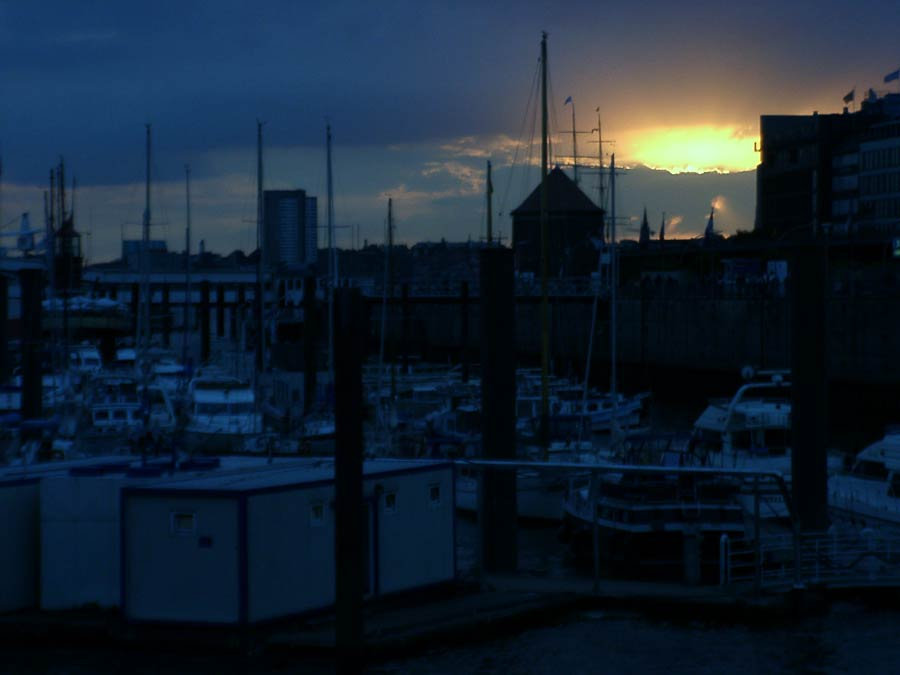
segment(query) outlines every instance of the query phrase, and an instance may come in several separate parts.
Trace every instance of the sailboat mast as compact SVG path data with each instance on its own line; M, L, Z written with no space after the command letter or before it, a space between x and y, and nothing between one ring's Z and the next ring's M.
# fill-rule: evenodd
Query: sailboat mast
M596 110L598 119L597 123L598 139L598 197L599 201L598 204L600 208L605 210L605 194L603 176L603 149L602 128L600 112L599 106Z
M615 158L614 152L611 157L610 172L610 225L611 239L610 243L611 281L610 286L611 290L610 311L610 351L611 355L610 378L610 392L613 402L615 412L617 408L617 295L618 273L618 261L616 241L616 214L615 185L616 181Z
M334 298L337 269L334 241L333 202L331 128L329 123L326 127L327 192L327 202L326 206L327 216L328 271L327 289L328 309L328 366L332 383L334 379Z
M387 228L388 240L387 258L388 278L387 296L390 305L392 303L394 286L395 282L394 277L394 263L393 256L394 230L392 210L392 198L389 198L388 211L388 224ZM390 392L392 405L396 397L396 342L392 339L390 354L390 371L391 375L390 384Z
M186 208L185 249L185 283L183 329L182 365L186 368L188 362L189 348L189 343L191 336L190 313L190 307L192 303L191 276L191 207L190 184L190 164L185 164Z
M486 219L487 227L486 240L488 245L491 245L493 237L492 230L492 196L493 190L491 174L492 166L490 160L487 160L487 164L486 205Z
M141 317L139 335L140 362L145 372L147 368L146 361L150 338L150 312L149 253L151 218L151 125L146 123L145 174L145 206L142 233L140 264L141 270ZM60 199L64 205L64 198Z
M548 186L547 182L548 164L548 117L547 94L547 35L544 31L541 42L542 116L541 159L540 220L540 230L541 252L540 256L541 276L541 407L540 434L541 445L545 452L549 445L549 321L548 294Z
M263 223L264 219L263 208L263 168L262 131L263 123L257 119L257 250L258 254L256 276L257 343L256 354L256 369L257 375L264 370L265 360L265 324L264 250Z

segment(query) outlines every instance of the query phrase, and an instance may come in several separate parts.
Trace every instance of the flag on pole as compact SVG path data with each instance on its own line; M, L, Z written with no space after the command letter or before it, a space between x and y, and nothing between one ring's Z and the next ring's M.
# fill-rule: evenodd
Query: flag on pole
M900 79L900 69L898 69L888 74L884 78L884 82L886 83Z
M854 101L855 97L855 88L854 88L843 97L843 102L845 103L849 103L853 101Z
M565 105L571 103L572 103L572 98L573 97L569 96L565 99L564 104Z

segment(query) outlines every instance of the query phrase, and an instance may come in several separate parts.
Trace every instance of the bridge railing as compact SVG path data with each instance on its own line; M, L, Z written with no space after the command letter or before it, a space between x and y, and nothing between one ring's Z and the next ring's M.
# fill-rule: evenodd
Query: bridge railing
M796 585L862 586L883 583L900 583L900 535L866 529L857 531L852 530L764 536L757 543L751 539L730 539L724 534L720 541L720 584L725 585L750 583L763 590Z

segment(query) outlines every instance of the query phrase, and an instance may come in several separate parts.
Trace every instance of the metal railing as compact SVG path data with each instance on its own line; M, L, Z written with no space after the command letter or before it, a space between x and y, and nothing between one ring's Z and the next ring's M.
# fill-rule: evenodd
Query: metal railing
M602 462L520 461L470 459L455 461L457 469L467 468L480 473L486 470L536 473L542 476L555 476L570 483L568 492L575 512L587 514L586 521L590 526L594 592L598 592L601 577L600 562L599 519L597 505L602 490L600 476L612 474L629 474L634 476L655 477L668 480L675 477L718 478L736 480L753 487L757 495L756 501L758 510L760 488L767 485L782 495L789 511L791 507L790 493L780 472L721 468L620 464ZM581 488L574 489L576 484Z
M720 585L752 584L758 589L774 590L787 587L823 584L834 587L846 587L900 584L900 535L866 529L858 531L837 531L766 536L756 541L749 539L730 539L726 534L720 538Z

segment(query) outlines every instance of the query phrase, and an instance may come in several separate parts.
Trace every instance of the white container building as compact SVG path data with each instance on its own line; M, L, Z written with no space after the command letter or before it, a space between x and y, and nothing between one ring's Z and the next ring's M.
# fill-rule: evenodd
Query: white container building
M163 482L124 488L122 503L122 608L129 620L229 624L253 623L332 607L335 597L335 558L334 469L332 461L312 460L302 465L248 473ZM453 466L449 463L387 460L372 460L364 464L364 494L368 515L367 550L369 595L381 595L449 582L455 578Z
M39 604L40 590L41 544L40 499L42 482L51 477L68 475L69 470L99 465L112 461L128 461L130 458L93 458L80 460L0 467L0 513L3 519L3 537L0 546L0 613L36 608Z
M3 517L3 535L0 547L0 612L9 612L34 607L37 601L38 584L39 538L38 534L39 520L38 516L39 480L35 478L0 479L0 513Z
M265 458L247 457L203 458L178 462L173 471L171 459L163 458L142 464L141 460L130 457L125 460L72 468L67 473L45 477L40 485L40 608L46 610L62 610L90 606L108 608L119 607L121 594L121 494L124 487L182 480L200 476L241 474L290 464L290 460L277 460L278 464L268 465Z

